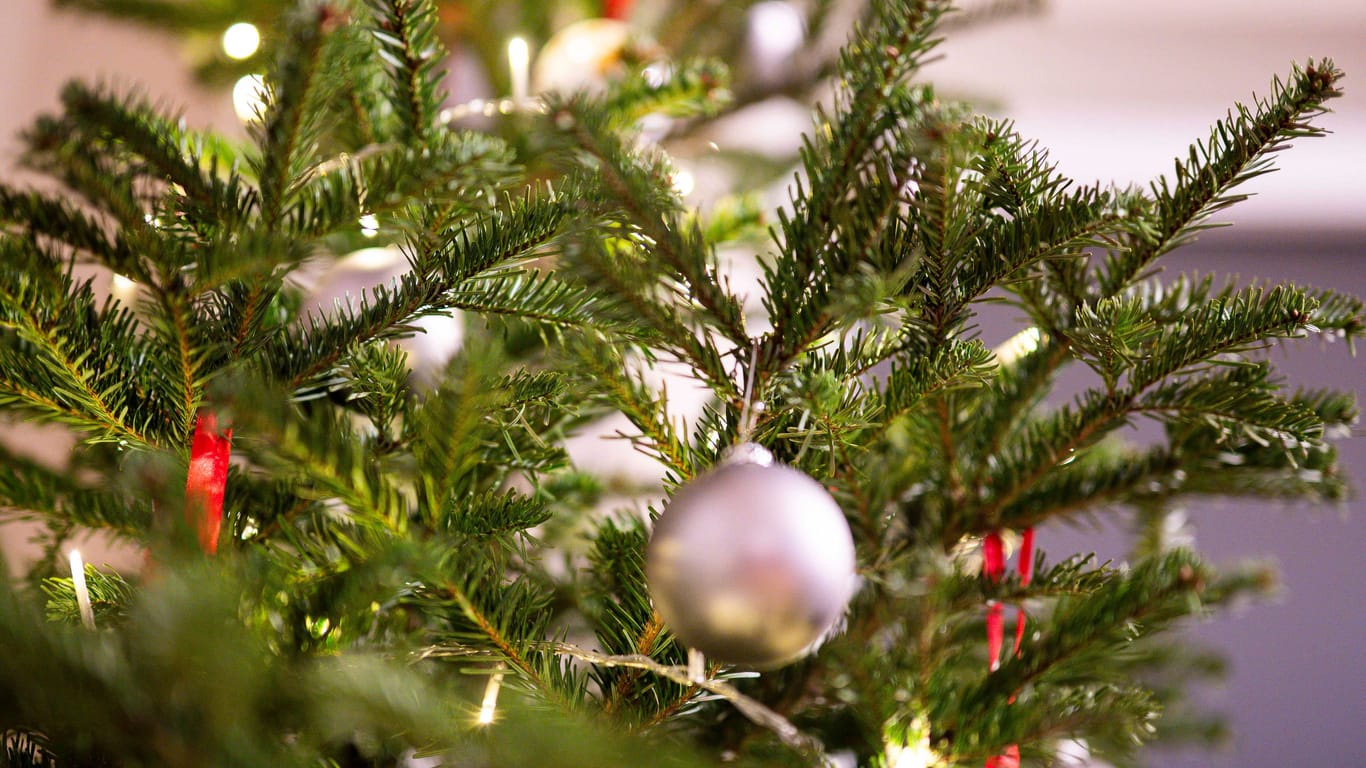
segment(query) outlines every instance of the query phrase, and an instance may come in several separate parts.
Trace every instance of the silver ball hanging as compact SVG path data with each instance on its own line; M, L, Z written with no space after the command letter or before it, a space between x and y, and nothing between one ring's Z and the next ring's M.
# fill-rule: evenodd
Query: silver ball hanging
M796 469L779 464L760 446L749 444L738 447L726 461L679 488L657 521L647 549L646 572L656 609L682 642L719 661L759 668L778 667L802 657L815 647L842 615L855 587L855 550L849 527L839 506L819 483Z

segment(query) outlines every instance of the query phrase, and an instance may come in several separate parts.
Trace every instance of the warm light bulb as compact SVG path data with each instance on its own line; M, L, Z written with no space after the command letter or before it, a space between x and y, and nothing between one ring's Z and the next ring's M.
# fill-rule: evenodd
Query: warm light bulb
M239 22L230 26L224 33L222 39L222 45L226 55L233 59L240 60L250 57L258 50L260 42L259 32L255 26L246 22Z
M1003 367L1012 365L1020 359L1036 351L1043 340L1043 332L1037 327L1029 327L1019 332L1004 342L993 350L996 357L998 365Z
M675 171L672 180L672 185L675 192L681 197L686 197L695 189L696 181L694 174L690 170L680 168Z
M806 34L805 23L801 12L794 4L780 0L767 0L750 7L750 42L760 56L773 60L785 60L796 52L804 42Z
M249 74L239 79L234 86L232 92L233 107L238 118L244 122L254 121L265 104L266 100L266 91L262 75L256 74Z
M499 694L504 676L502 665L499 665L498 669L491 675L488 681L477 720L479 725L487 725L494 722Z
M367 238L374 237L379 233L379 225L377 217L373 214L365 214L360 217L359 223L362 235Z

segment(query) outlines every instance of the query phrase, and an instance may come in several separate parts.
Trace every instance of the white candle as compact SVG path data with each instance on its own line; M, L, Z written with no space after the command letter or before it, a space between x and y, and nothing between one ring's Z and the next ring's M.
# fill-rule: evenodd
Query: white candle
M529 93L529 49L527 41L521 37L514 37L509 40L507 49L511 76L511 96L514 103L519 106L527 100Z
M93 611L85 578L83 562L78 550L72 549L69 555L73 584L83 625L88 629L95 629Z

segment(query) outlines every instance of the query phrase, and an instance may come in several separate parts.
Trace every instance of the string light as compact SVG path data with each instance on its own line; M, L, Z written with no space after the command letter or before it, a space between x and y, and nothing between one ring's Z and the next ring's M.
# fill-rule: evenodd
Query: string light
M244 122L251 122L256 120L261 110L265 106L266 94L264 80L261 74L248 74L239 79L235 84L232 91L233 107L238 118Z
M379 231L379 225L377 217L373 214L365 214L360 217L359 224L362 236L369 238L375 237Z
M78 550L72 549L69 554L73 585L77 600L82 623L87 629L95 629L93 611L85 576L82 558Z
M1032 353L1037 350L1043 339L1043 332L1037 327L1029 327L1019 332L993 350L998 364L1003 367L1012 365L1021 358Z
M936 757L927 744L917 743L904 746L888 745L886 765L890 768L928 768L933 765Z
M529 78L530 56L528 42L523 37L513 37L509 40L507 48L511 79L511 97L514 104L520 104L527 100L529 93Z
M672 179L672 185L675 192L681 197L686 197L695 189L696 181L694 174L687 169L679 168L674 173Z
M765 0L750 8L749 29L752 44L760 54L773 59L787 59L799 49L805 38L805 22L799 9L791 3L780 0Z
M930 746L928 722L922 717L918 717L906 726L891 729L885 748L885 765L889 768L928 768L938 764L938 757Z
M488 680L478 716L477 721L479 725L488 725L494 722L496 714L497 703L504 676L504 666L500 663Z
M228 57L238 60L247 59L258 50L260 42L260 35L258 29L253 25L247 22L238 22L227 28L222 37L222 44L224 51Z

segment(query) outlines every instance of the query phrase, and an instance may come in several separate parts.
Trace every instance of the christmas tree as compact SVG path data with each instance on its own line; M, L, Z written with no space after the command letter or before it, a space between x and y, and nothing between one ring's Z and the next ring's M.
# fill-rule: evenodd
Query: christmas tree
M1162 535L1166 509L1193 494L1333 499L1346 493L1328 439L1357 417L1350 393L1286 389L1261 350L1291 338L1360 336L1362 302L1334 291L1158 273L1161 257L1194 239L1291 140L1311 136L1342 75L1328 59L1300 63L1249 106L1236 106L1151 186L1124 188L1068 180L1011 122L977 116L918 78L945 25L971 23L1023 4L991 4L979 17L912 0L861 4L851 31L839 3L808 4L806 49L779 73L736 58L748 3L435 3L418 0L200 4L116 0L80 4L214 33L249 17L265 38L199 64L206 79L266 72L239 90L251 137L245 144L187 127L152 95L78 82L25 135L27 163L62 185L58 192L0 185L0 404L21 419L68 428L79 441L58 469L6 448L0 482L5 517L42 521L47 555L0 594L0 714L7 765L88 765L990 765L1046 764L1070 743L1118 766L1137 762L1144 744L1192 731L1181 685L1203 662L1167 638L1167 630L1268 585L1264 570L1217 570ZM671 148L697 143L715 119L778 92L823 99L776 210L759 191L794 166L754 155L724 157L748 181L701 209L684 204ZM1036 525L1124 507L1148 524L1124 567L1034 545ZM65 565L72 532L105 530L145 552L139 569ZM309 274L371 259L402 267L347 299L320 304ZM479 63L503 99L447 103L448 49ZM1028 324L995 350L975 332L984 304L1003 302ZM611 432L653 461L645 478L596 461ZM399 345L424 332L456 350L444 361ZM544 41L534 82L515 30ZM1059 376L1077 370L1087 383L1077 397L1058 396ZM1154 440L1134 441L1133 424L1155 423ZM103 296L91 270L122 285Z

